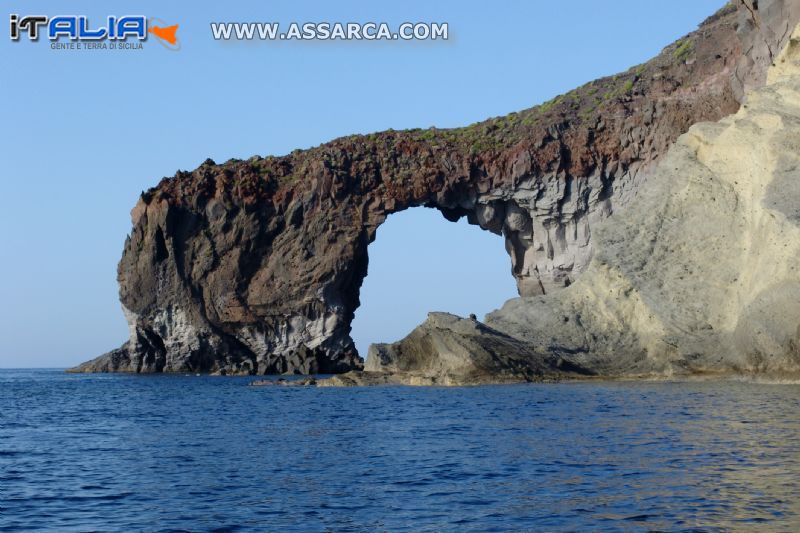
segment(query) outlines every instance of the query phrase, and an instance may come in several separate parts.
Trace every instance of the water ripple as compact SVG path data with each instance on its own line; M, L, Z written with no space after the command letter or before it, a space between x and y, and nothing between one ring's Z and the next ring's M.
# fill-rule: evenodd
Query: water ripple
M714 531L737 529L798 530L800 526L800 425L800 386L773 386L741 383L598 383L465 388L286 389L246 387L248 379L181 376L81 376L52 371L0 371L0 529L228 531L261 529L363 531L384 530L656 530L679 529Z

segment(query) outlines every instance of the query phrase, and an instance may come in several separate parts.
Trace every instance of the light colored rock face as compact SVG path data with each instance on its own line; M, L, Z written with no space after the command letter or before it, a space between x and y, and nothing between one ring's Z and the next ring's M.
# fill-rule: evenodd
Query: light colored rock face
M665 102L658 102L646 116L643 122L621 130L620 147L637 152L637 162L622 171L610 165L583 180L555 174L521 182L513 191L497 191L478 199L482 204L501 198L505 201L505 217L502 228L520 295L524 297L547 294L568 286L585 271L593 254L592 227L613 213L625 207L650 175L650 164L660 153L647 153L656 143L646 138L653 123L664 115ZM796 0L738 0L732 3L738 8L737 32L744 52L733 67L732 76L726 69L719 76L730 76L733 93L741 100L745 92L764 85L767 75L767 67L787 44L793 27L800 21L800 2ZM689 105L704 91L719 91L711 77L700 91L677 92L673 97ZM797 183L788 180L779 188L800 187ZM800 205L789 206L795 217L800 216ZM783 197L779 192L774 200L779 203Z
M651 164L665 147L659 144L659 136L651 134L661 119L673 120L671 106L677 101L687 108L706 105L701 101L711 94L722 92L719 80L731 78L730 86L737 99L743 98L744 92L761 86L765 83L767 68L788 41L792 28L800 19L800 2L793 0L738 0L732 3L737 7L737 29L743 53L730 68L726 68L691 90L679 91L662 101L653 103L641 121L612 128L620 132L619 150L635 153L635 161L624 168L616 166L614 161L599 167L594 174L577 179L559 172L545 175L529 176L522 172L516 176L517 169L528 169L527 161L521 160L511 167L513 188L500 187L458 207L476 211L474 218L481 227L504 235L519 293L523 297L547 294L568 286L582 274L590 262L594 248L591 227L628 204L649 177Z
M445 314L431 313L427 321L397 343L371 346L365 375L356 373L328 384L349 385L393 383L450 384L588 376L669 376L708 373L760 373L783 377L800 376L800 128L800 25L766 77L766 86L747 94L746 105L735 114L717 122L694 125L669 151L625 210L592 225L595 251L582 276L564 290L511 300L486 318L486 325ZM506 216L506 226L518 231L530 231L531 221L515 212Z
M572 353L583 366L607 373L667 373L693 371L800 372L800 226L800 58L799 31L768 73L768 85L749 94L742 110L718 122L694 125L673 147L623 216L612 217L594 228L596 253L583 276L563 292L542 297L513 299L487 317L487 325L533 345L558 353Z
M739 90L762 85L775 49L788 39L786 28L800 17L800 2L779 0L734 1L647 63L585 85L538 107L461 128L395 131L339 138L319 147L282 156L216 163L210 160L191 172L179 172L143 194L132 212L133 227L118 268L121 303L127 308L132 337L123 347L75 369L81 371L272 373L339 373L363 367L349 333L368 263L368 246L389 214L419 206L438 208L449 221L463 217L485 229L504 235L521 296L550 296L572 285L587 270L599 248L594 229L608 216L621 217L620 209L648 185L653 166L692 123L719 119L740 108ZM769 196L775 210L786 214L794 209L780 191ZM557 318L555 333L581 327ZM640 340L627 332L623 339L634 349Z

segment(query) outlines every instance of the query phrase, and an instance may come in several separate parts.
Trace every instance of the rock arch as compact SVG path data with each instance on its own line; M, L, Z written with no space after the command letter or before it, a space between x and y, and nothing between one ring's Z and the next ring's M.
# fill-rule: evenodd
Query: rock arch
M360 304L351 323L351 335L362 357L366 356L370 344L401 338L421 322L432 309L468 316L476 313L482 317L518 294L508 256L504 252L504 239L500 236L472 225L464 218L456 222L447 221L439 210L418 207L390 215L378 229L375 241L369 245L369 271L359 291Z
M76 371L202 371L227 373L342 372L362 365L348 333L367 266L367 247L387 215L415 206L435 207L451 220L464 216L483 229L504 235L521 296L531 296L561 289L581 274L593 252L592 225L613 213L644 183L652 163L694 122L718 119L737 110L743 87L762 84L770 55L789 36L780 29L798 14L784 2L775 0L756 14L742 2L722 8L696 31L668 47L654 59L618 75L597 80L535 108L458 129L392 131L341 138L321 146L283 156L230 161L219 165L209 160L192 172L180 172L144 193L132 212L133 227L119 265L120 298L130 326L130 340L122 347L78 367Z

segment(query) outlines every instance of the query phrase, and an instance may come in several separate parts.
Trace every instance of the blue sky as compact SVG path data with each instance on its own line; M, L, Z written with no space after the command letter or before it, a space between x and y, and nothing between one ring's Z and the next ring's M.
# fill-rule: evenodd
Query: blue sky
M141 191L179 169L193 169L209 156L218 161L255 155L282 154L347 134L416 127L455 127L535 105L585 82L644 61L687 32L722 5L722 0L572 2L358 1L333 2L296 0L248 2L3 2L7 14L85 15L100 21L110 14L142 14L180 25L181 50L173 53L150 41L142 51L52 51L47 43L13 42L1 36L0 154L4 163L0 215L0 367L70 366L115 347L125 341L127 330L117 299L116 267L130 223L129 214ZM501 239L462 223L452 225L433 212L417 209L391 217L370 249L371 263L356 321L356 341L362 350L368 342L399 339L432 309L483 315L513 295L513 282ZM212 41L209 25L212 21L328 22L379 21L396 25L404 21L449 22L450 40L446 42L316 42L224 43Z

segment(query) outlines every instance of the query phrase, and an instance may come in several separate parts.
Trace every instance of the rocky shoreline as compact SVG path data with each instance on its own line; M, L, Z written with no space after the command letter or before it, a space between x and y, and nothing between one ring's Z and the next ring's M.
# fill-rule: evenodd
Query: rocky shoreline
M623 376L760 373L791 373L800 368L800 285L797 278L798 191L794 163L797 112L792 30L800 19L800 4L784 0L738 1L729 4L649 62L586 85L534 108L458 129L392 131L341 138L321 146L283 156L216 163L209 160L192 172L182 172L144 193L132 213L133 227L118 268L121 302L130 327L130 338L122 347L76 367L73 372L194 372L234 375L293 374L338 374L331 382L345 385L382 383L459 384ZM479 228L503 235L520 295L480 322L437 312L400 342L373 346L365 367L348 334L368 265L367 248L388 215L415 206L434 207L451 221L464 217Z
M463 381L448 379L443 380L439 377L408 372L352 371L347 373L330 376L312 376L293 378L262 379L249 382L248 387L381 387L385 386L434 387L464 387L496 385L552 384L575 383L617 383L634 382L671 383L726 382L754 383L766 385L800 385L800 372L789 373L763 374L720 372L696 373L677 376L668 376L663 374L583 376L565 376L553 375L530 380L509 378L500 380L490 376L483 380Z

